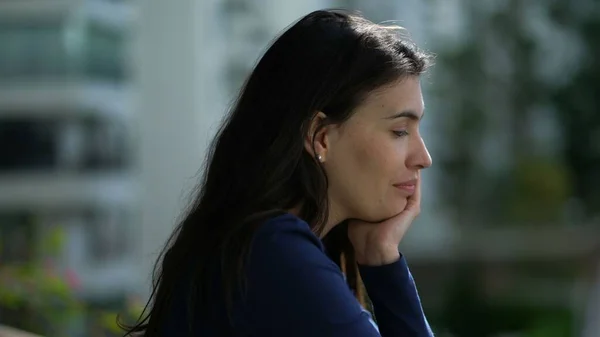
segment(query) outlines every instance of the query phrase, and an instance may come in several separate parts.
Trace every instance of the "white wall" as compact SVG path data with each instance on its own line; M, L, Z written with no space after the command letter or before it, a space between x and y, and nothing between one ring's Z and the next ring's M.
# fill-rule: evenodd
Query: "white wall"
M140 281L148 281L152 265L188 199L188 193L198 183L197 174L201 167L209 134L209 128L214 125L223 109L217 105L222 102L214 69L219 60L217 48L211 50L210 25L215 1L183 0L177 1L148 0L140 2L140 28L135 56L139 88L139 105L137 109L139 130L141 197L140 252Z

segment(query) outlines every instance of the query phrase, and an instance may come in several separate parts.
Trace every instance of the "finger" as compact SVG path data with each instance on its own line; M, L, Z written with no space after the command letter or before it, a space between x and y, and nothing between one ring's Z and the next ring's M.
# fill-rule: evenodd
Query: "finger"
M415 193L407 199L407 204L404 211L410 213L410 215L415 217L419 214L420 210L421 198L421 181L422 181L421 177L421 173L419 170L417 177L417 183L415 189Z
M416 203L419 207L420 209L421 202L422 180L421 171L418 171L417 176L417 186L416 184L415 194L411 197L413 197Z

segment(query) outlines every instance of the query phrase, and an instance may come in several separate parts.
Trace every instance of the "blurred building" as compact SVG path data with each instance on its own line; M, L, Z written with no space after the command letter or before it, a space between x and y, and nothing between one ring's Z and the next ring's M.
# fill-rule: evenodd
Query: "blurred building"
M65 245L53 262L57 270L74 272L77 276L77 291L81 297L91 300L127 294L138 286L131 271L135 267L132 224L136 222L139 204L137 188L135 131L130 60L131 34L136 14L130 3L121 2L65 0L45 1L0 1L0 140L0 226L3 264L48 256L44 242L55 232Z

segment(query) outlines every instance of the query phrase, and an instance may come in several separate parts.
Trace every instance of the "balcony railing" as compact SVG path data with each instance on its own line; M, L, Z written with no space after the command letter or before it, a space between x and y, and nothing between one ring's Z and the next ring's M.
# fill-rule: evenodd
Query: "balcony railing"
M38 335L37 335L13 328L1 325L0 326L0 337L43 337Z

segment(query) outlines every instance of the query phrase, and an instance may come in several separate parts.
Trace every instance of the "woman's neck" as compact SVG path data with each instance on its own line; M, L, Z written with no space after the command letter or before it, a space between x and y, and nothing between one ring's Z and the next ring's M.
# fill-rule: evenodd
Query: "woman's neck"
M342 222L346 219L345 217L340 215L336 210L336 208L332 207L330 203L329 215L328 213L326 224L323 227L319 235L321 239L327 235L333 228ZM287 212L296 216L300 218L302 207L303 206L299 205L287 211Z

